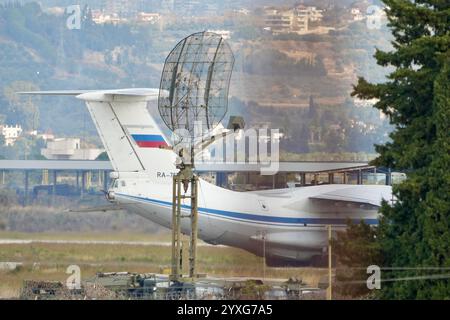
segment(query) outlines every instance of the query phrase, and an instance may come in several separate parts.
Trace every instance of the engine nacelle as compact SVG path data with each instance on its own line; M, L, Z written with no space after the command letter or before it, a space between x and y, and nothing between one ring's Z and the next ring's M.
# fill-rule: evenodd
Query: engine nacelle
M106 194L106 196L107 200L112 201L116 200L115 199L115 192L113 191L108 191Z

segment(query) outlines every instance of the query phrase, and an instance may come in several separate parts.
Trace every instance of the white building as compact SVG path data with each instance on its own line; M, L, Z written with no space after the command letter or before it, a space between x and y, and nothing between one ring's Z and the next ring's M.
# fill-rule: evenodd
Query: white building
M323 18L323 10L317 9L318 8L314 6L310 6L298 5L294 10L298 15L306 18L310 21L314 22L321 21Z
M251 11L245 8L240 8L242 9L235 10L235 12L245 15L248 15L250 12Z
M6 125L0 125L0 132L4 137L5 141L5 145L10 146L14 145L15 142L22 133L23 131L22 127L19 125L12 126Z
M43 139L44 141L53 140L55 139L55 136L51 133L45 133L39 134L38 132L37 137Z
M45 141L50 140L54 140L55 138L55 136L51 133L48 132L44 133L40 133L36 130L33 130L26 133L26 135L30 136L34 136L34 137L42 139Z
M47 141L47 148L41 150L41 154L45 157L50 160L94 160L104 151L103 149L89 148L83 149L81 148L80 139L76 138L59 138L52 141Z
M365 17L359 8L352 8L351 11L351 13L353 17L353 21L360 21L365 19Z
M99 24L108 24L106 23L117 24L125 23L128 21L124 18L118 16L120 15L114 13L108 14L102 12L98 10L94 11L92 11L92 19L94 23Z
M227 30L207 30L207 32L210 32L215 33L219 35L225 40L229 40L231 37L231 31Z
M137 14L137 21L139 22L143 22L147 23L154 24L160 21L161 17L162 16L158 13L139 12Z
M287 10L281 10L270 8L265 10L265 25L266 25L264 29L269 30L274 34L291 33L300 33L308 31L308 15L304 11L295 9Z
M323 17L323 10L317 9L316 7L312 6L308 7L307 6L309 20L314 22L321 21L322 21Z
M273 34L288 33L306 33L309 29L309 22L320 22L323 18L323 11L314 6L308 6L300 5L292 9L279 9L272 7L265 8L265 30L271 30Z
M356 107L371 108L380 100L376 98L370 99L364 99L354 98L353 100L354 104Z

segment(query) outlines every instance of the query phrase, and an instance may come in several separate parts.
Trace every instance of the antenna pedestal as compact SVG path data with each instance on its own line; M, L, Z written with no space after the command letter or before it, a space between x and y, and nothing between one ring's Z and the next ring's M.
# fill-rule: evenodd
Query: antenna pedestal
M199 138L210 132L219 124L226 114L228 106L228 94L231 76L234 63L234 58L231 48L221 36L215 33L205 31L192 34L179 42L166 58L162 74L158 99L158 109L162 119L169 129L175 133L179 129L183 129L183 135L179 141L192 147ZM184 281L193 280L198 277L196 269L197 222L198 218L198 178L193 172L194 147L190 149L190 153L184 153L185 157L191 156L188 164L184 163L183 154L179 154L182 163L177 167L181 170L173 179L172 236L172 262L170 279L174 282L180 280ZM182 257L181 224L182 218L190 218L189 265L188 278L182 278ZM188 135L184 136L187 131Z
M182 259L181 226L181 219L186 218L190 219L190 225L189 258L189 269L188 278L193 279L197 276L196 263L198 230L197 232L198 218L198 177L193 173L193 169L191 165L183 165L180 169L179 173L173 177L173 190L172 213L172 248L171 271L170 281L180 281L182 277ZM190 205L186 206L191 210L188 215L182 215L183 199L190 199Z

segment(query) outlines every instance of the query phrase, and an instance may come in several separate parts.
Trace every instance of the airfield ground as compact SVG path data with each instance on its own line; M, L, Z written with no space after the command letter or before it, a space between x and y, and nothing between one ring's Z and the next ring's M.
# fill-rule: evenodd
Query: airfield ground
M23 264L14 270L0 270L0 298L13 298L18 297L24 280L60 281L65 282L68 276L65 272L68 266L75 264L80 266L82 279L90 278L98 272L113 272L124 271L140 273L160 273L169 268L170 262L170 233L161 233L153 235L125 233L108 234L98 233L30 233L0 232L0 262L18 262ZM198 247L198 260L199 272L210 276L231 277L239 276L246 277L263 277L264 270L262 259L242 250L223 246L211 246L203 244ZM286 278L293 277L300 278L310 286L316 286L321 278L326 275L327 269L307 268L273 268L265 267L265 274L266 278ZM22 240L40 240L41 242L31 242ZM5 241L6 239L15 241Z

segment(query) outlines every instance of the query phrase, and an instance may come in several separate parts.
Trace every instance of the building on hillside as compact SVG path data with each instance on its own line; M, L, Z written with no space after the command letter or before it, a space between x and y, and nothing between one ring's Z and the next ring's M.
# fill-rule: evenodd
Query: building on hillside
M160 21L161 17L162 16L158 13L140 12L138 12L137 15L137 21L140 22L154 24Z
M265 23L266 29L270 31L275 34L287 33L291 32L292 16L291 12L285 12L275 9L267 9L265 12Z
M362 108L371 108L380 100L376 98L370 99L364 99L354 98L353 101L355 107Z
M81 148L80 138L58 138L47 142L47 147L41 150L41 154L45 157L50 160L94 160L105 150L94 148Z
M215 33L219 35L225 40L229 40L231 37L231 31L229 30L209 30L206 32L210 32Z
M99 24L117 24L126 23L127 21L126 19L121 17L117 14L115 13L107 14L100 11L92 11L92 19L94 23Z
M359 8L352 8L351 11L351 13L353 17L353 21L360 21L365 19L365 17L364 15Z
M54 134L53 134L49 132L44 133L40 133L36 130L31 130L33 131L26 132L26 135L35 137L39 139L41 139L45 141L52 140L56 139L55 138Z
M246 16L250 14L250 10L249 10L245 8L242 8L235 10L235 12L243 15L247 15Z
M6 146L10 146L14 145L14 144L21 134L22 134L23 130L21 126L16 124L15 126L4 125L0 125L0 134L4 136Z
M294 33L298 33L300 34L308 31L309 27L309 12L307 7L300 7L300 6L293 9L286 10L274 8L265 8L265 29L270 30L273 34Z
M307 6L307 7L300 5L302 6L297 7L297 10L300 10L306 14L307 14L309 21L316 22L322 21L323 17L323 10L317 9L317 7L313 6Z
M55 136L51 133L39 133L38 132L37 137L43 139L44 141L53 140L55 139Z

